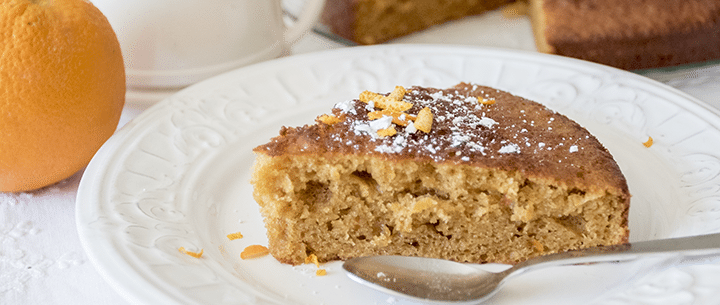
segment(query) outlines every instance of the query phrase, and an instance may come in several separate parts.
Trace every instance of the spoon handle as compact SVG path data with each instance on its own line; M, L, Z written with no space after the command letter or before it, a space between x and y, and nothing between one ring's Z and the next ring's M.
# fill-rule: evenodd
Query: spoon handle
M654 255L668 255L697 256L720 255L720 233L688 237L675 238L638 242L609 246L604 246L580 250L557 253L530 259L516 265L504 272L508 275L512 274L515 275L535 269L552 266L602 262L617 261L627 261L636 259L641 256Z

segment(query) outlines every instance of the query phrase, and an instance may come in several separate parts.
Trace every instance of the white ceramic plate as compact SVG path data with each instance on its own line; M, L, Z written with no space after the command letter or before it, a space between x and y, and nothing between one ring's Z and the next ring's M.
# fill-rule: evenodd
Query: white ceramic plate
M318 114L327 112L334 103L357 97L362 90L388 92L396 85L447 87L463 81L496 87L540 102L586 126L613 153L627 177L633 195L630 215L631 241L717 232L720 226L720 119L715 111L683 93L637 75L581 61L527 52L461 47L410 45L390 45L343 49L285 58L240 69L194 85L151 107L119 131L103 146L86 170L78 191L77 206L78 231L88 255L104 277L133 304L413 304L372 290L348 280L337 261L323 265L329 275L318 278L313 265L294 267L278 263L271 256L241 261L239 253L250 244L266 244L265 232L249 182L253 155L250 149L276 135L282 125L293 126L311 122ZM562 267L530 273L510 282L490 304L570 304L605 303L612 304L712 302L720 293L714 286L720 278L720 266L714 261L700 267L659 268L676 261L644 260L631 263ZM201 260L177 252L178 247L205 251ZM228 242L226 234L240 231L246 238ZM656 143L649 149L641 144L652 136ZM485 265L491 269L503 266Z

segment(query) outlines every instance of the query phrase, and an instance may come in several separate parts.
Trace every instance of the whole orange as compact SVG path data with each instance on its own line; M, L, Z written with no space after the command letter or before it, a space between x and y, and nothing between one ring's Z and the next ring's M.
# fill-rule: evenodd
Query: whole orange
M87 0L3 0L0 4L0 192L14 192L32 190L55 183L71 176L86 166L94 154L116 129L125 100L125 72L120 47L115 34L105 16Z

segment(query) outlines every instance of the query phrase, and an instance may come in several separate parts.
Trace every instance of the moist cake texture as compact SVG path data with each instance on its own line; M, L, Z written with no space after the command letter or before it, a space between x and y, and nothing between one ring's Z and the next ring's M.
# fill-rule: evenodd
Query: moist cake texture
M252 180L254 195L265 221L271 254L282 263L301 264L311 254L315 254L320 262L369 255L403 255L433 257L473 263L516 263L534 256L574 249L627 242L629 193L626 181L613 158L597 139L575 122L537 103L493 88L463 83L444 90L423 87L399 88L387 95L364 92L359 99L340 102L327 114L318 117L315 124L298 127L282 127L279 136L254 149L256 156Z

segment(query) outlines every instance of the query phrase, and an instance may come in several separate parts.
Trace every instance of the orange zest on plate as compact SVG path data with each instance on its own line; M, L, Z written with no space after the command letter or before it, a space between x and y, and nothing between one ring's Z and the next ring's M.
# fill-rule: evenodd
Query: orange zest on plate
M187 251L184 247L180 247L178 250L182 253L193 257L196 258L201 258L203 254L203 249L200 250L200 252L195 252Z
M241 252L241 259L246 260L244 259L249 259L261 257L266 255L270 253L267 247L260 245L252 245L247 247Z
M643 145L648 148L649 148L653 145L654 141L652 137L648 137L648 140L645 142L643 142Z
M243 238L243 235L239 232L235 232L237 233L232 233L227 235L227 238L232 241L233 240L239 239Z

